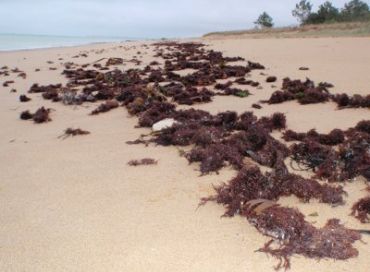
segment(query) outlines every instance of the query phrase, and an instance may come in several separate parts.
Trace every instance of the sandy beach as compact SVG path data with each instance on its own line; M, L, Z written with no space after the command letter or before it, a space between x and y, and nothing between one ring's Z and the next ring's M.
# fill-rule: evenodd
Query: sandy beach
M177 148L151 145L126 145L127 141L134 140L150 129L136 127L138 118L130 116L124 107L96 116L88 115L99 103L84 104L80 106L69 106L44 100L40 94L26 94L33 99L27 103L19 103L19 95L26 93L34 82L42 85L60 83L64 84L68 81L62 73L65 63L91 64L103 58L120 57L129 60L135 56L142 62L139 66L129 61L116 67L120 69L143 68L154 60L163 65L163 59L156 58L150 42L135 42L100 44L75 47L9 52L0 52L0 67L18 68L27 74L25 80L12 72L9 77L0 76L0 271L7 272L29 271L221 271L273 271L277 260L257 250L269 239L261 234L242 217L220 218L226 210L220 205L210 203L198 208L200 199L214 194L213 186L229 180L238 173L230 167L223 168L220 173L201 176L197 164L189 164L187 160L180 156ZM265 105L259 110L252 109L252 104L269 98L274 91L280 88L283 78L304 79L308 77L316 82L325 81L335 85L331 92L366 95L370 93L370 38L243 39L233 37L194 39L205 44L229 57L241 56L247 60L260 62L266 66L265 74L276 76L279 80L273 84L266 83L259 71L251 71L252 78L261 82L262 88L248 87L252 95L243 99L232 96L216 96L211 103L197 104L191 107L215 113L230 110L240 113L249 110L259 117L281 112L286 115L288 128L302 133L314 128L321 133L327 133L335 128L347 129L370 117L369 109L363 108L338 110L335 104L331 102L300 106L296 101L273 105ZM304 203L293 197L280 199L278 203L297 208L306 215L317 213L317 217L307 217L315 226L322 227L329 218L337 217L349 228L370 230L370 224L363 224L349 215L354 202L366 195L366 179L359 178L354 182L348 182L343 186L347 194L344 206L334 207L315 201ZM293 255L290 271L367 271L370 267L370 235L364 235L355 244L360 256L346 261L322 260L318 261ZM41 105L51 109L52 122L37 124L20 120L18 115L25 110L36 111ZM79 137L59 138L67 127L86 129L92 134ZM129 160L150 157L158 160L158 165L131 167L126 164ZM1 85L7 80L15 80L7 88ZM308 71L298 70L301 66L309 67Z

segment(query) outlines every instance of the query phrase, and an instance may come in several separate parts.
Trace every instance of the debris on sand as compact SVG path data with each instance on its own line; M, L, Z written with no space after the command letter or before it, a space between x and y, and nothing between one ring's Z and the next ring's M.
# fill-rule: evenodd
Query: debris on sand
M106 63L106 66L117 65L122 65L123 63L123 59L121 58L109 58Z
M304 219L304 215L296 209L283 207L278 205L272 206L259 210L259 205L253 207L247 204L242 213L257 230L263 234L272 238L258 251L267 253L277 258L279 261L275 268L277 270L290 268L290 259L292 255L297 254L310 258L317 259L328 258L336 260L345 260L358 256L358 250L352 246L357 241L361 239L361 235L359 231L349 229L343 226L338 219L332 219L328 220L325 226L321 228L316 227Z
M277 81L277 77L275 76L270 76L266 78L266 82L268 83L272 83Z
M102 104L97 108L91 112L91 115L96 115L102 113L107 112L115 108L119 107L119 103L117 101L111 100Z
M277 91L272 94L269 100L263 102L273 104L280 103L291 100L297 100L301 104L305 104L320 103L325 102L329 100L330 96L328 89L331 85L324 84L320 84L316 86L312 80L306 79L306 81L296 80L292 80L289 78L284 78L283 80L282 91Z
M291 130L286 130L283 135L283 139L286 141L301 141L310 140L315 141L321 144L334 146L343 143L345 140L345 132L339 129L334 129L330 132L327 134L320 134L313 129L305 133L298 133Z
M302 105L306 104L321 103L331 101L337 104L339 109L348 108L370 108L370 95L362 96L357 94L350 96L344 93L340 94L330 94L329 89L333 87L332 83L322 82L317 85L312 81L310 79L306 79L306 81L296 80L292 80L286 77L283 81L282 90L278 90L274 92L268 100L262 101L263 103L274 104L282 103L286 101L296 100Z
M253 87L257 87L261 84L260 83L252 80L248 80L243 77L241 78L237 78L234 82L240 85L249 85Z
M3 83L3 87L7 87L11 84L16 83L12 80L7 80L9 81L6 81Z
M35 123L42 123L51 121L50 116L49 118L50 109L45 109L44 107L40 107L33 115L33 119Z
M364 96L363 96L356 94L352 96L347 96L349 95L342 93L344 94L340 94L332 95L332 100L336 103L337 103L339 109L348 108L370 108L370 95Z
M290 147L292 159L303 169L307 170L309 169L315 172L317 178L324 179L334 182L349 180L361 175L370 181L370 135L367 131L367 127L370 121L361 121L353 128L343 131L336 129L327 134L318 134L316 131L312 130L307 133L296 133L289 130L284 133L284 140L291 140L300 141L300 143L295 143Z
M255 166L245 167L240 170L237 176L228 183L216 188L217 195L202 200L207 201L211 200L224 205L226 209L225 215L232 216L236 214L243 209L243 205L249 201L260 198L273 201L277 201L280 197L294 195L303 201L308 202L312 199L316 199L324 203L335 205L343 204L343 196L344 192L341 186L334 187L327 185L322 185L318 182L312 179L305 179L297 175L289 173L285 166L281 165L271 172L264 174L260 171L259 167Z
M162 131L160 130L166 129L171 127L177 123L175 119L171 118L167 118L153 124L152 129L155 132Z
M126 144L153 144L165 146L187 146L180 154L191 163L196 163L201 175L217 173L224 167L230 167L239 172L234 179L216 188L216 195L202 199L202 205L209 201L214 201L226 207L225 215L230 216L238 214L247 218L249 223L255 226L259 232L273 239L260 250L280 259L277 268L289 268L291 255L296 254L315 259L328 258L343 260L357 256L358 252L353 246L353 242L360 239L360 233L346 228L333 218L323 228L317 228L304 219L304 215L296 209L283 207L275 204L281 197L294 196L305 202L313 200L333 206L343 205L345 192L341 182L361 176L370 181L370 121L365 120L345 131L336 129L325 135L316 131L298 132L287 130L286 115L277 112L269 116L259 118L250 111L239 114L233 111L225 111L214 114L187 106L209 102L217 96L229 96L246 97L251 94L248 90L240 89L239 85L259 88L260 83L250 79L253 70L266 69L262 64L250 61L243 65L233 65L229 62L246 61L239 57L224 57L222 53L208 49L204 44L192 43L162 42L152 44L156 57L161 58L163 65L153 62L143 68L128 69L124 71L118 69L110 70L108 66L131 62L137 65L142 64L137 58L127 61L120 58L109 58L105 66L95 62L88 70L85 65L68 65L62 73L68 80L67 85L58 84L45 86L33 85L28 93L41 93L43 98L62 102L68 105L78 105L99 101L101 105L90 114L98 114L122 106L126 108L129 114L138 118L138 127L152 128L152 132ZM370 96L333 95L328 91L334 85L324 82L316 84L311 80L294 80L284 78L281 90L275 91L268 100L261 103L275 104L287 101L297 101L301 104L323 103L330 101L337 103L339 108L354 107L368 107ZM353 214L361 220L368 220L367 199L354 205ZM28 110L21 114L21 119L48 120L49 110L41 110L32 115ZM315 176L307 178L290 172L286 165L290 158L293 170L312 170ZM127 162L131 166L157 164L155 159L146 158ZM70 129L65 132L66 136L84 135L82 131ZM282 131L284 141L277 140L274 133ZM194 69L190 74L182 75L177 72L186 69ZM266 77L266 82L275 82L277 77ZM261 109L260 103L253 103L252 108ZM270 168L265 172L261 171L261 166ZM289 140L296 142L288 145Z
M134 166L149 165L155 165L159 162L158 161L151 158L143 158L145 159L136 160L132 160L128 162L129 167L130 166Z
M304 71L311 70L307 67L300 67L299 70Z
M263 70L266 68L261 64L256 62L248 61L248 68L252 70Z
M20 77L24 79L28 78L27 77L27 74L24 72L22 72L18 74L18 77Z
M252 103L252 108L258 109L262 109L262 106L260 104L254 103L253 105Z
M62 88L62 84L52 84L45 86L38 86L40 85L36 83L32 85L28 92L29 93L41 93L48 92L54 90L52 91L57 91L61 89Z
M25 95L20 95L19 99L21 103L22 102L27 102L31 100L31 98L30 98Z
M20 119L23 120L29 120L33 118L33 114L30 113L29 110L25 110L27 111L23 111L20 115Z
M237 214L243 216L263 234L272 238L260 251L268 253L281 260L275 269L290 268L290 257L294 254L299 254L311 258L330 258L342 260L358 256L358 252L352 245L355 241L360 239L360 233L346 228L339 224L339 219L330 219L325 227L318 229L303 219L304 215L295 209L282 207L274 202L281 196L287 196L292 194L305 201L315 198L333 205L343 203L342 196L344 192L341 187L331 187L327 185L321 185L313 180L306 180L296 175L289 174L286 169L277 169L270 173L262 174L257 166L242 168L237 177L228 183L216 188L217 195L202 199L201 206L210 200L226 206L225 216L233 216Z
M353 206L351 215L355 216L355 217L363 223L367 223L370 222L370 196L363 198L356 202Z
M43 107L41 107L33 114L28 111L23 111L20 116L20 119L24 120L28 120L32 119L35 123L42 123L51 121L50 116L49 118L50 109L46 109Z
M80 135L86 135L90 134L90 132L85 130L83 130L79 128L75 129L71 128L67 128L64 132L65 133L57 138L62 138L64 139L69 137L72 136L72 137Z

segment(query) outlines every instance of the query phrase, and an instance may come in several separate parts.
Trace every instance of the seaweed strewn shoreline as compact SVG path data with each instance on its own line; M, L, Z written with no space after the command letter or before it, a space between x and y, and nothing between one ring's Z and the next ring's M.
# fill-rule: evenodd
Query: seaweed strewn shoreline
M101 113L124 106L130 114L138 117L138 126L143 127L151 127L156 123L167 118L173 118L176 123L137 143L184 146L193 147L185 156L191 162L199 162L202 175L218 171L228 164L240 172L236 178L216 189L216 195L203 199L203 204L207 201L214 201L227 206L227 215L232 216L236 214L243 216L263 234L272 237L272 242L264 246L261 250L279 258L280 262L276 268L289 268L291 254L300 254L310 258L321 258L346 259L357 256L358 252L353 246L353 242L360 239L360 233L342 226L337 219L329 220L324 228L318 229L307 222L298 210L279 206L266 201L277 201L280 196L294 195L306 202L313 198L331 205L343 205L345 193L339 183L361 175L369 180L369 121L362 121L353 128L346 131L336 131L327 135L321 135L310 132L300 135L292 131L287 131L285 114L276 113L268 117L258 118L250 111L239 115L231 110L214 115L208 112L194 109L178 110L176 105L191 105L211 102L213 97L231 95L246 99L248 90L239 87L231 88L234 83L257 86L256 81L248 81L244 77L252 71L266 69L263 65L249 61L243 65L233 65L228 63L246 61L240 57L232 58L223 57L221 53L206 49L202 44L169 42L154 44L156 56L165 60L164 68L160 68L155 62L143 69L115 70L104 72L106 67L98 66L93 70L71 65L62 72L69 80L67 85L32 86L29 93L42 93L42 98L66 104L79 105L92 102L105 101L90 114ZM282 93L275 93L269 102L291 100L297 99L301 104L312 103L323 103L329 100L338 101L329 91L331 85L327 83L315 84L311 81L302 82L286 79L282 87ZM306 168L315 172L315 177L308 179L290 173L284 162L289 158ZM26 115L37 123L50 121L48 109L40 108L36 113ZM285 131L284 136L286 140L292 139L300 142L290 146L270 136L273 131ZM174 72L189 68L197 71L191 74L182 76ZM234 82L218 85L215 89L211 88L219 80L234 79ZM337 105L357 107L363 103L341 102ZM263 174L259 169L259 164L268 167L272 170ZM248 158L255 162L253 166L245 165L244 158ZM366 107L369 97L360 97ZM329 184L320 180L328 179L334 183ZM285 217L297 219L293 220L280 220ZM362 212L364 205L357 205ZM272 244L277 244L278 248L272 248ZM107 66L113 62L108 59ZM326 245L327 240L333 241Z

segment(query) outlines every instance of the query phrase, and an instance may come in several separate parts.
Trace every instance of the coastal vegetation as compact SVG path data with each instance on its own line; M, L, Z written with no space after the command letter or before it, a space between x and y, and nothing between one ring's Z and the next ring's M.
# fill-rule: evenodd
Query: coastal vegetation
M302 0L297 3L292 11L292 15L296 18L299 24L298 26L274 27L273 16L264 11L254 23L256 27L254 29L216 32L207 33L203 37L224 36L237 36L242 35L246 37L253 38L273 37L276 38L288 38L293 37L297 38L306 37L337 37L346 36L355 37L370 36L370 8L368 4L360 0L352 0L346 3L342 8L334 6L333 2L327 1L323 3L315 10L313 4L307 0Z

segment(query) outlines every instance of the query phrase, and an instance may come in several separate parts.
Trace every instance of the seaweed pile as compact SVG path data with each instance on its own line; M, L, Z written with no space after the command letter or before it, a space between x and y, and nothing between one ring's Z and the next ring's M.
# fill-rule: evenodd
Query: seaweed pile
M263 199L271 201L277 201L280 197L294 195L306 203L311 199L317 199L321 202L336 205L343 204L343 196L344 192L341 186L332 187L326 184L322 185L314 179L305 179L297 175L290 174L283 164L271 172L263 174L257 165L245 167L239 171L238 175L228 183L216 188L217 195L202 200L207 201L212 200L217 202L226 206L226 211L225 215L232 216L242 211L245 205L251 201L258 199Z
M49 117L50 111L50 109L46 109L43 107L41 107L34 113L33 114L28 111L23 111L20 116L21 119L24 120L31 120L31 119L36 123L42 123L51 121L51 118Z
M280 113L276 113L269 117L259 119L250 112L246 112L239 116L234 112L222 112L216 115L212 115L203 111L191 109L173 112L170 116L179 122L171 127L163 130L152 138L151 141L164 146L173 145L182 146L193 145L192 150L184 155L190 163L200 161L200 170L202 174L206 174L210 172L216 172L228 163L236 169L241 169L244 164L243 159L248 156L262 165L273 167L277 164L279 159L283 159L288 156L288 149L269 134L273 130L285 128L285 116Z
M215 84L217 80L236 77L245 81L244 76L256 69L265 69L260 63L248 62L247 66L239 65L231 65L227 62L243 61L243 58L235 58L223 57L221 53L210 50L206 50L202 44L188 43L160 43L155 45L157 54L166 60L163 69L149 65L142 69L130 69L126 71L115 69L111 71L103 72L96 70L80 68L70 65L62 72L70 81L65 87L59 84L44 86L34 85L30 88L29 93L42 93L43 98L51 100L55 102L64 101L66 94L70 99L70 104L79 104L101 100L116 99L126 105L133 102L137 104L150 104L143 109L149 108L152 102L158 100L162 102L171 100L178 104L192 105L196 103L209 103L214 95L233 95L241 97L245 97L249 95L248 91L236 88L221 88L217 93L205 88ZM109 58L106 66L120 64L124 61L119 58ZM174 72L189 68L197 70L190 74L182 76ZM259 82L245 82L255 87ZM140 101L133 101L133 97L143 99ZM76 91L80 86L83 91ZM100 67L95 62L94 67Z
M93 115L97 115L97 114L106 112L119 107L119 103L118 102L113 100L110 100L102 104L97 108L90 113Z
M270 104L277 104L282 103L286 101L297 100L301 105L308 104L321 103L331 101L337 104L339 109L346 108L370 108L370 95L364 96L357 94L350 96L344 93L340 94L331 94L329 91L330 88L335 87L331 84L326 82L321 82L316 86L314 82L307 78L306 81L296 80L292 80L289 78L284 78L281 90L275 91L268 100L262 102Z
M151 134L149 138L142 137L127 144L154 144L166 146L189 146L189 151L182 153L189 163L199 163L199 169L202 175L217 172L227 165L238 171L238 176L216 189L216 195L202 199L201 204L214 201L225 206L227 216L238 214L245 217L263 235L269 236L273 239L260 250L278 258L280 262L276 268L288 268L292 254L298 254L311 258L347 259L357 256L359 252L351 245L360 238L360 232L346 228L333 218L322 228L317 228L304 219L304 215L295 209L278 206L276 202L280 197L293 195L305 202L314 200L334 206L343 205L345 192L341 186L319 180L323 179L333 182L344 181L361 175L370 180L370 121L363 121L347 131L334 130L328 134L320 134L313 130L306 133L298 133L287 129L285 114L275 113L268 117L257 118L252 112L237 113L232 111L221 112L215 115L205 111L193 109L179 110L176 105L190 105L210 102L215 95L248 96L250 91L232 87L233 83L257 87L261 83L244 78L253 70L266 69L262 64L248 61L246 65L239 65L229 63L246 61L239 57L224 57L221 52L206 49L204 44L167 42L154 44L156 56L164 60L164 68L156 61L141 69L131 69L124 71L118 69L103 71L111 65L122 64L123 60L119 58L108 59L105 67L95 64L96 70L69 65L62 73L70 80L64 87L60 84L44 86L33 85L28 93L42 93L43 98L69 105L103 101L90 115L94 115L124 106L132 116L138 116L138 127L150 127L165 119L174 119L173 125ZM273 104L296 99L301 104L319 103L333 100L340 107L365 107L370 97L332 95L328 90L333 86L328 83L316 84L310 80L303 81L286 78L283 82L282 91L275 91L266 103ZM312 170L316 175L309 179L290 173L284 162L290 157L302 170ZM368 221L369 199L363 199L353 206L353 214L363 222ZM273 137L272 132L282 130L286 141L299 141L289 146ZM129 165L136 166L156 163L154 159L130 160ZM20 118L39 120L34 113L24 112ZM190 68L196 71L184 76L175 72ZM271 76L266 78L266 82L275 82L278 78ZM259 166L269 167L270 171L262 173ZM44 120L48 120L48 110L43 109ZM260 104L254 104L254 108L261 108ZM223 79L227 83L218 83Z
M294 144L290 147L292 158L299 166L303 166L304 170L311 170L315 172L315 177L322 179L327 179L332 182L349 180L361 175L370 181L370 121L361 121L356 126L345 131L336 129L327 134L319 134L313 130L306 133L297 133L290 130L285 131L283 138L287 141L295 140L300 142Z
M301 104L306 104L319 103L328 101L330 96L328 89L333 85L325 83L321 83L316 86L314 82L308 79L304 82L300 80L292 80L289 78L283 78L282 90L276 91L271 95L270 99L264 102L271 104L284 103L282 102L293 100L297 100Z
M370 222L370 217L369 219L370 213L370 196L369 196L361 199L354 204L352 208L352 213L350 214L354 216L363 223L367 223Z
M253 203L246 206L242 213L257 230L267 236L273 238L263 246L259 251L267 253L279 259L279 262L275 268L277 270L281 268L290 269L290 262L289 257L295 254L299 254L309 258L313 258L317 259L328 258L339 260L344 260L358 256L358 250L352 246L354 242L361 239L361 235L358 231L345 228L337 219L329 219L323 228L317 228L313 225L304 219L304 215L296 209L292 208L282 207L278 205L269 205L265 208L260 208L263 204L253 208Z
M20 95L19 99L21 103L22 101L23 103L26 102L30 101L32 99L30 98L25 95Z

